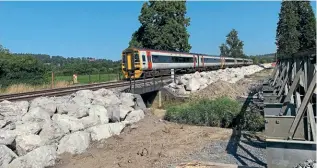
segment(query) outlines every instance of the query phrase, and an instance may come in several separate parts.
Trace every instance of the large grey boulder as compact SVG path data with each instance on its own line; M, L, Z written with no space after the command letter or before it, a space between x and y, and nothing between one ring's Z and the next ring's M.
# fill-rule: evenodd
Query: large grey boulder
M197 78L191 78L190 80L189 78L188 85L187 83L185 89L188 91L193 91L191 92L196 91L200 88L200 83Z
M88 129L87 130L91 135L92 140L94 141L98 141L104 139L106 139L114 135L119 135L124 127L125 127L125 123L121 122L117 122L115 123L111 123L95 126Z
M67 152L73 154L79 154L84 152L89 146L91 140L90 135L88 132L83 131L79 131L65 136L61 139L59 144L57 153L60 154Z
M37 134L41 129L41 124L40 124L37 122L24 122L26 123L18 124L17 123L16 128L15 130L17 135L22 135Z
M100 124L104 124L109 122L108 112L107 111L105 107L100 105L92 105L90 109L89 110L89 117L91 117Z
M120 97L121 103L127 106L130 106L131 107L135 105L134 98L135 98L133 94L129 93L121 93Z
M206 78L199 78L198 80L201 86L206 85L208 83L208 79Z
M68 129L64 130L56 123L52 121L44 124L42 130L39 135L43 141L43 142L45 145L49 145L54 143L58 143L61 138L67 133L70 131Z
M17 135L16 131L14 130L4 130L0 129L0 145L11 145L15 139Z
M22 117L22 121L25 122L38 122L43 123L49 121L50 121L50 115L46 110L41 107L35 107L31 109L30 109L28 113L27 113Z
M145 110L146 108L146 106L141 96L142 95L136 94L134 94L134 96L136 99L136 103L134 107L134 109L138 109Z
M109 95L113 95L115 93L113 91L106 89L103 88L95 91L93 91L93 93L96 97L97 96L105 97Z
M199 72L197 71L193 74L193 78L201 78L201 76Z
M3 168L7 167L8 164L14 159L18 157L11 149L4 145L0 145L0 167L5 167Z
M1 120L5 120L2 122L15 122L21 120L23 115L27 113L28 108L29 104L27 101L14 102L6 101L7 100L0 102L0 116L2 116Z
M56 104L54 100L54 98L44 97L38 97L31 101L30 108L31 111L32 109L40 107L41 108L44 110L51 116L55 113L57 108Z
M22 156L36 148L42 145L43 142L42 141L39 135L29 134L31 135L27 135L17 136L16 141L16 146L17 154L20 156Z
M33 150L25 155L14 160L6 167L8 168L43 168L55 165L57 157L56 146L54 145L50 145L46 146L42 146Z
M90 90L79 90L81 91L77 91L77 92L72 94L71 96L74 97L69 101L75 104L86 105L90 105L92 101L92 100L94 97L93 92Z
M98 95L96 95L93 99L92 104L95 105L99 105L103 106L114 105L120 104L120 101L118 97L114 94L109 94L104 96Z
M76 104L73 102L66 102L57 105L57 113L60 114L66 114L73 117L77 118L81 118L87 116L88 116L88 114L89 106L85 105Z
M56 114L52 117L52 121L56 123L62 130L62 132L67 133L71 131L72 132L73 132L84 129L84 126L82 122L78 119L74 117L69 116L64 114L63 115L59 114Z
M140 109L138 110L134 110L128 114L124 121L128 122L129 123L133 123L137 122L142 119L143 119L145 115L144 116L144 111Z

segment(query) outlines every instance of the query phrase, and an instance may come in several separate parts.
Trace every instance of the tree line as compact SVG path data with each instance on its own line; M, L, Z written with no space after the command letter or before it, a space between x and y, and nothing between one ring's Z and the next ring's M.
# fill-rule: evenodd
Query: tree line
M277 55L278 57L289 56L297 52L315 48L316 46L316 19L310 1L282 1L281 7L279 15L279 20L277 26L276 35Z
M7 49L0 45L0 88L6 87L13 84L26 83L26 84L37 85L50 82L49 77L53 71L55 75L68 75L77 74L84 75L88 74L107 73L118 73L120 70L120 61L115 61L104 59L82 58L73 58L71 57L67 58L60 56L52 56L44 54L17 53L12 53Z

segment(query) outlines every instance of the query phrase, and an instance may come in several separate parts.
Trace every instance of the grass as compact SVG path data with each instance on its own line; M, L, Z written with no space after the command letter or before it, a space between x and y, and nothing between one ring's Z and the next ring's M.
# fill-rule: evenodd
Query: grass
M90 78L89 77L89 75L77 75L77 79L78 83L86 84L91 83L105 82L109 81L118 80L118 74L92 74L94 75L90 75ZM71 82L73 79L72 75L70 76L55 76L55 81L66 81ZM49 77L49 80L51 80L51 77ZM121 78L122 80L122 77Z
M165 120L194 125L215 126L220 127L224 127L226 128L232 126L233 121L236 116L240 113L241 105L236 101L226 97L220 97L213 100L207 99L203 99L195 101L188 102L180 105L172 105L167 107L166 111Z
M25 84L21 83L23 84L15 84L10 86L6 88L0 88L0 93L3 94L7 94L18 93L34 91L46 89L51 89L51 83L48 83L40 85L35 85ZM77 80L78 84L85 84L94 83L105 82L109 81L118 80L118 74L113 73L115 74L100 74L90 75L90 78L89 75L77 75ZM69 86L73 85L72 78L72 76L55 76L54 83L54 88L68 87ZM50 82L52 77L48 77L48 81ZM122 74L120 74L122 80Z
M262 115L258 112L250 111L242 111L242 105L237 101L227 97L219 97L215 99L192 99L184 103L178 104L169 104L166 108L166 113L163 119L170 121L185 124L216 127L229 128L235 127L243 130L252 131L259 131L263 130L264 124L264 119Z
M2 94L8 94L17 93L28 92L40 90L46 89L50 89L51 88L51 84L36 85L22 84L15 84L5 88L1 89L0 92ZM70 86L69 82L63 81L56 81L55 84L54 88L58 88Z

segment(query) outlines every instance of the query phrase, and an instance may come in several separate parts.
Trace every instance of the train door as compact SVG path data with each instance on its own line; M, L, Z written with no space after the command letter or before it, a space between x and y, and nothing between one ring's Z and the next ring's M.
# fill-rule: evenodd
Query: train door
M196 69L196 61L197 63L196 57L197 56L193 55L193 68Z
M124 52L122 55L122 62L124 66L124 70L126 71L130 71L134 70L134 60L133 53L131 52Z
M146 55L146 52L145 51L141 51L143 52L139 52L141 53L142 61L142 69L147 70L148 68L148 63Z
M150 51L146 51L147 55L148 66L148 70L152 70L152 61L151 52Z

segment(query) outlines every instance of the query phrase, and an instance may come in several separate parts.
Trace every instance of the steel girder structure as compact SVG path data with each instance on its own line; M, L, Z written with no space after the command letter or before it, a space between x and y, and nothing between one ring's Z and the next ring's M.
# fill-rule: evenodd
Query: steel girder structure
M316 49L312 49L294 54L289 57L284 57L280 58L273 72L268 81L263 84L262 92L264 101L265 130L267 146L267 164L269 168L274 167L293 167L299 163L309 159L315 160L316 156L316 81Z

